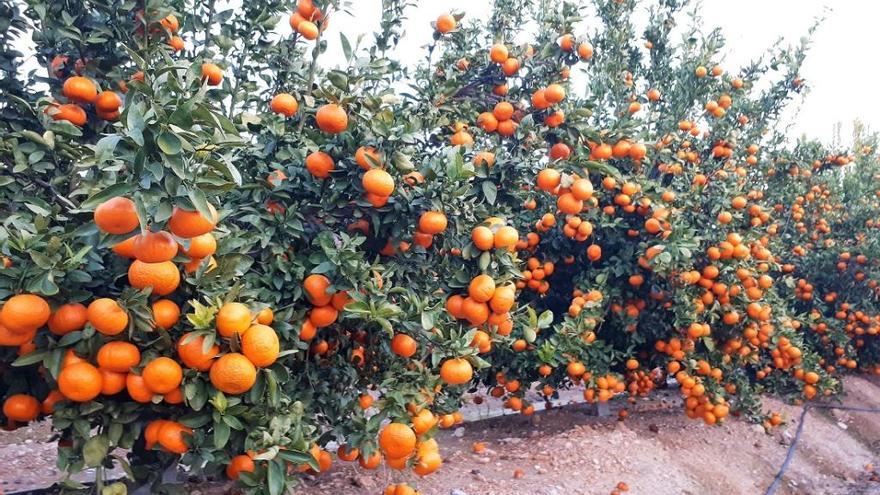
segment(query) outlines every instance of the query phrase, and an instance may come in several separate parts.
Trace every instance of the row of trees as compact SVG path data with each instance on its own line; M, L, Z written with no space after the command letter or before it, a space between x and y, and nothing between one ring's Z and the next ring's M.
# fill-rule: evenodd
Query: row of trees
M332 34L333 19L352 7L347 2L263 0L231 9L216 1L0 2L0 91L0 212L0 391L9 428L49 415L58 434L60 466L69 471L98 468L122 464L133 480L158 484L156 468L183 462L193 475L228 475L252 492L277 494L296 483L296 471L326 471L336 459L431 474L443 463L433 433L459 422L463 398L501 397L511 410L534 413L532 390L551 402L559 389L580 388L589 402L644 395L673 376L681 386L687 415L713 425L733 413L773 426L781 419L760 408L759 393L770 392L798 401L837 394L844 370L880 373L877 298L878 166L873 136L860 136L853 150L830 149L817 142L787 140L780 115L805 87L799 73L807 45L776 49L734 74L720 65L724 40L718 31L705 32L687 0L651 2L648 25L636 26L633 0L497 2L486 21L440 11L424 59L415 65L393 58L412 2L384 0L379 31L366 38ZM30 35L41 68L24 75L17 72L24 57L12 45ZM324 60L330 44L341 46L345 61ZM291 37L278 38L280 22L295 29ZM393 485L387 493L412 493L407 485Z

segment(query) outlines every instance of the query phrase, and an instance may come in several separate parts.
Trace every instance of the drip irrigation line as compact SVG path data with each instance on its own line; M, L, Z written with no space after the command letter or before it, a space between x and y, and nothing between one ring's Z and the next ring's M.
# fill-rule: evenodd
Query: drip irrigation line
M804 406L800 416L799 423L794 438L790 445L783 463L770 486L765 490L765 495L774 495L777 490L786 471L787 471L795 453L796 447L804 428L807 412L811 409L823 409L827 410L834 409L858 412L873 413L880 413L880 408L872 408L851 406L820 404L808 404Z

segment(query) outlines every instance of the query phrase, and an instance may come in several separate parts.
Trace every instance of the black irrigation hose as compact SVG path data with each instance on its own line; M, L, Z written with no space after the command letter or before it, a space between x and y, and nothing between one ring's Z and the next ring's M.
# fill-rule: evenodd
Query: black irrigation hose
M874 413L880 413L880 408L871 408L848 406L841 406L821 404L808 404L803 407L797 430L789 448L783 463L771 484L766 491L764 495L774 495L777 489L794 456L796 446L799 440L804 427L807 412L811 409L835 409L859 412Z

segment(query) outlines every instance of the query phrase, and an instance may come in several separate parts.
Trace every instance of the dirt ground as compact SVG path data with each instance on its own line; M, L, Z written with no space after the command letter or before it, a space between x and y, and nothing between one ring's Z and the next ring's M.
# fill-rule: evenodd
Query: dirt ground
M331 472L316 478L306 477L297 493L308 495L330 494L375 495L387 484L406 481L419 488L424 495L518 495L609 494L620 481L628 484L630 494L763 494L781 465L796 431L801 409L766 398L765 407L782 413L788 423L768 434L759 426L735 419L715 428L687 419L682 413L672 390L630 407L630 418L618 422L615 414L602 418L586 414L588 407L576 404L541 412L530 418L518 416L471 422L456 430L442 432L438 438L445 463L438 473L421 480L413 474L386 470L367 472L350 463L336 462ZM880 476L872 466L880 467L880 414L811 410L795 454L778 493L789 495L880 495ZM9 493L45 487L61 476L54 467L54 445L47 443L49 429L43 424L13 432L0 432L0 490ZM845 405L880 408L880 379L850 376L846 381ZM229 493L229 486L216 483L193 486L192 495ZM484 442L488 449L479 455L472 452L474 442ZM514 477L515 470L522 470L523 477ZM614 403L612 413L625 403Z

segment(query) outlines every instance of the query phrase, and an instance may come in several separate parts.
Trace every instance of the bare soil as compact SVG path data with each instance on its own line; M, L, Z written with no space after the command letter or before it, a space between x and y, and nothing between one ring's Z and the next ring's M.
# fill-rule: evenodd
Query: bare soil
M628 484L630 494L726 494L763 494L780 467L797 429L801 409L767 397L765 408L782 413L787 422L768 434L759 426L735 419L713 428L684 417L674 391L662 392L628 407L631 416L623 422L616 419L616 410L627 405L622 401L613 404L610 417L589 416L586 405L574 404L537 413L534 417L512 416L469 422L457 430L441 432L438 439L445 464L437 474L421 479L412 474L388 470L364 471L352 463L335 462L332 471L318 477L305 477L297 493L308 495L329 494L376 495L389 483L409 482L425 495L533 495L609 494L620 481ZM788 495L880 495L880 462L880 413L810 410L793 460L777 493ZM49 442L50 432L45 422L12 432L0 432L0 490L7 493L48 487L62 476L55 468L54 444ZM880 409L880 379L853 376L846 378L844 405ZM191 484L192 495L230 493L231 489L227 483ZM475 442L484 442L488 449L479 455L471 449ZM515 470L522 470L523 477L514 477Z

